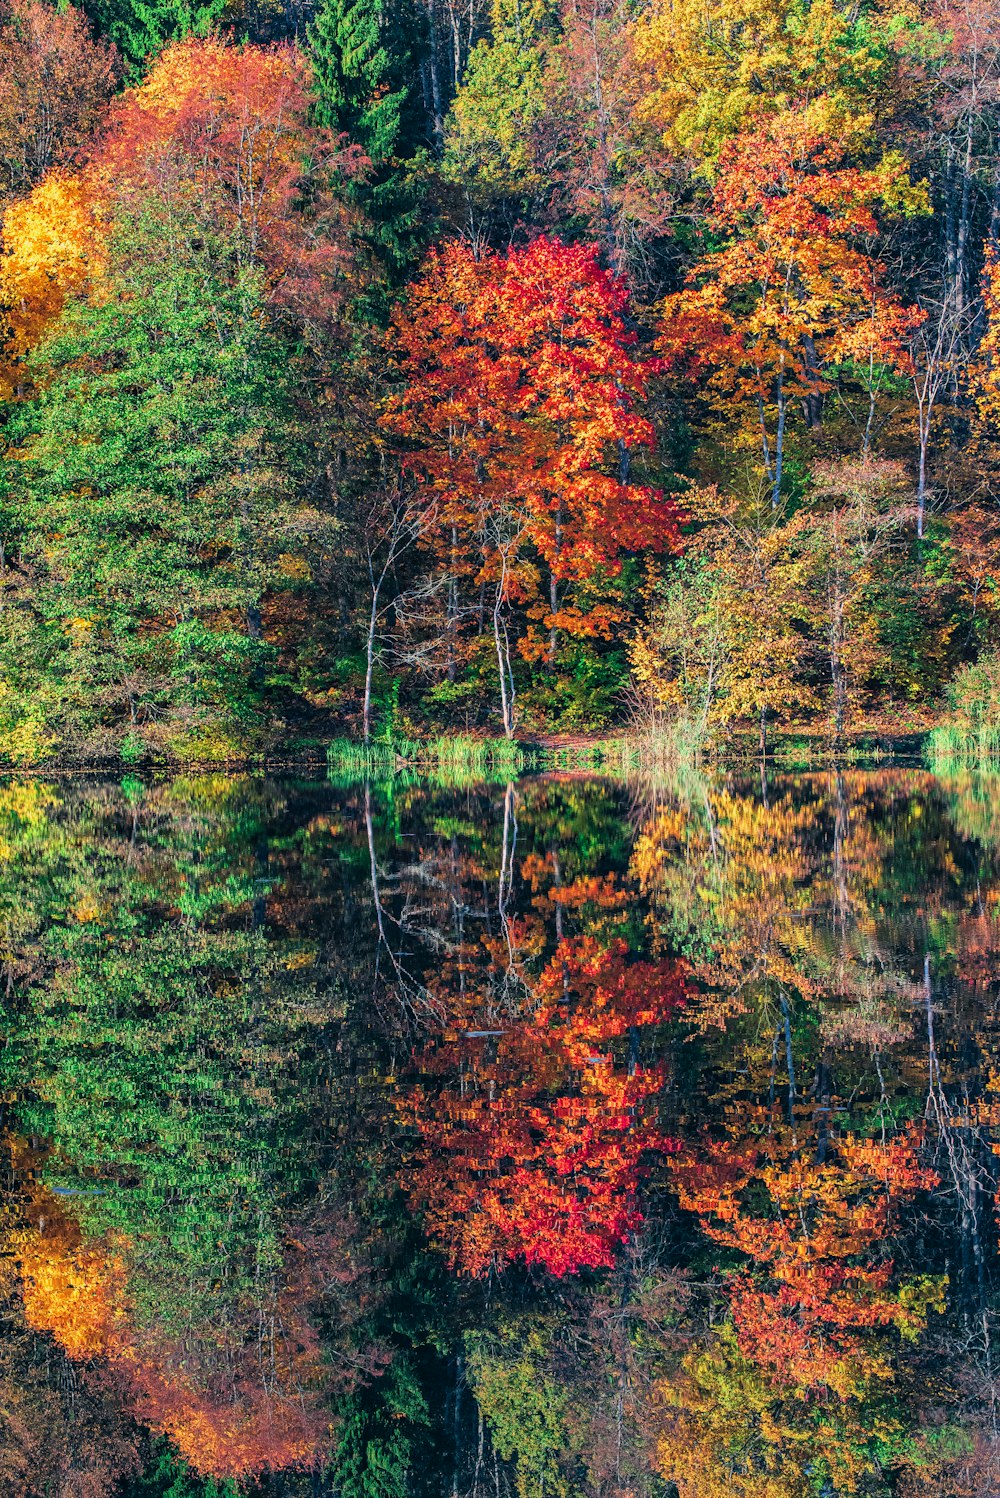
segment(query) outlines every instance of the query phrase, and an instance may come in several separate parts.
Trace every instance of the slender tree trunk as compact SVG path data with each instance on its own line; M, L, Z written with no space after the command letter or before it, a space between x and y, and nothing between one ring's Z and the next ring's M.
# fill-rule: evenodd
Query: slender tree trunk
M431 120L432 134L436 154L440 157L443 153L444 145L444 115L440 74L439 43L435 1L428 0L426 11L428 30L428 73L430 88Z
M367 746L370 740L371 720L371 704L377 616L378 591L373 585L366 649L366 669L363 710L363 742Z
M774 479L774 472L767 430L763 397L758 394L758 408L761 433L762 452L765 474L773 489Z
M778 394L778 419L775 444L774 483L772 493L772 509L776 510L780 506L783 468L783 447L786 417L787 398L784 389L783 374L779 377Z
M802 398L803 412L808 428L815 429L822 425L824 401L822 391L815 387ZM810 334L805 334L802 339L804 354L804 365L810 377L818 387L819 381L819 362L814 340Z
M458 606L458 587L456 573L456 563L458 543L457 527L453 524L451 534L450 570L448 588L447 623L447 680L452 684L456 677L456 645Z
M870 358L869 369L869 407L863 435L862 456L865 461L869 458L871 447L871 442L876 406L876 397L874 369L874 360Z
M930 410L918 412L919 442L918 477L917 508L917 538L923 538L927 487L927 464L930 424Z
M554 617L558 611L558 582L554 563L550 571L549 589L550 611ZM554 542L555 560L557 562L561 551L562 537L562 507L560 502L555 519ZM548 667L550 671L555 667L557 644L557 628L553 619L549 634Z
M493 629L500 681L501 702L504 732L508 739L513 738L514 726L514 693L507 638L502 618L502 588L499 584L493 611Z

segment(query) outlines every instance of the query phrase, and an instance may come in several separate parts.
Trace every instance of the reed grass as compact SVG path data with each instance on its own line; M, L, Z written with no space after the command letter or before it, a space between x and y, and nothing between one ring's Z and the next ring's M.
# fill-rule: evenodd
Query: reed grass
M328 775L335 783L348 784L363 780L419 782L454 788L479 783L498 783L518 778L528 766L529 759L521 745L504 738L477 738L470 735L442 736L427 740L401 739L375 742L365 745L346 739L333 740L327 751Z

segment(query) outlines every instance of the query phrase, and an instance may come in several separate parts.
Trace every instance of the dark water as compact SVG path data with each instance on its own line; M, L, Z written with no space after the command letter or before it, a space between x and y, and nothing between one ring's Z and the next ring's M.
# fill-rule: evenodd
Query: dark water
M414 1495L837 1498L841 1495L988 1495L998 1492L997 1191L1000 1139L1000 804L990 778L896 771L690 780L672 787L556 777L466 788L200 777L161 784L15 781L0 789L0 929L5 1147L0 1364L0 1494L205 1498L236 1490L362 1498Z

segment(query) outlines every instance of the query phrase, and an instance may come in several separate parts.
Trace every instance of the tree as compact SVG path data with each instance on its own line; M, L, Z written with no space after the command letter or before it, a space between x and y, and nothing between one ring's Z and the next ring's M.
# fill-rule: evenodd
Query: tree
M334 180L355 170L350 154L338 151L328 134L309 124L308 72L303 59L289 49L233 48L214 40L167 47L141 85L122 96L111 113L108 130L82 172L53 171L5 215L0 278L0 301L7 325L5 383L17 390L23 383L22 360L62 309L66 296L100 280L108 232L120 212L133 221L153 199L160 204L165 239L170 239L172 216L194 238L224 241L239 267L261 275L268 300L304 327L313 342L322 342L337 324L345 302L345 274L354 263L347 241L351 213L331 193Z
M669 149L691 156L708 175L724 169L718 158L726 143L739 133L751 134L771 119L806 104L811 107L815 124L845 139L858 139L871 129L873 115L896 83L899 67L893 36L899 25L892 7L865 14L825 0L802 11L789 0L740 0L733 6L722 0L684 0L658 1L636 21L635 48L650 77L644 110L660 128Z
M605 0L591 0L586 4L564 6L562 32L548 49L545 79L546 114L537 129L539 162L544 181L556 184L558 219L581 225L600 244L608 264L640 285L659 282L655 262L675 227L685 173L675 155L666 149L643 107L648 80L635 46L635 25L630 12Z
M873 315L872 307L892 298L882 288L882 268L858 242L876 239L879 229L873 212L879 203L915 214L924 206L923 190L910 188L903 160L888 158L874 171L847 166L844 143L817 130L808 110L789 111L726 144L720 155L719 173L713 188L710 224L730 242L704 256L689 273L687 288L666 298L660 347L669 367L706 379L713 399L731 402L749 412L775 510L783 495L787 421L799 401L809 428L821 420L826 365L854 349L861 323L878 362L900 357L898 329L906 325L901 308Z
M766 757L768 719L788 722L791 716L815 705L815 693L809 679L808 603L804 592L802 569L794 548L786 509L775 509L773 491L769 483L743 501L723 498L713 491L702 491L695 512L704 524L693 549L705 558L711 574L709 607L697 619L708 658L716 663L710 690L702 705L703 719L731 723L745 720L757 726L761 758Z
M324 0L312 20L309 39L316 100L315 111L318 122L336 133L350 135L375 163L384 163L395 155L401 136L403 107L409 90L389 86L401 70L402 59L392 56L385 43L383 9L364 0Z
M813 606L828 665L832 695L832 730L835 744L842 739L849 711L865 683L876 677L882 662L877 596L883 567L899 542L909 512L907 475L899 466L862 461L818 469L814 503L796 516L792 526L807 563L807 586L813 589Z
M314 77L315 117L320 124L360 147L372 167L348 186L349 195L362 207L375 244L394 284L409 270L424 232L418 221L419 196L406 163L417 152L410 49L417 26L415 14L406 4L387 7L368 0L322 0L309 27L309 53Z
M651 427L632 409L645 390L645 371L630 352L635 340L625 321L627 299L623 283L600 267L595 250L539 239L504 259L488 254L479 259L458 243L433 256L395 320L404 388L389 407L388 423L406 442L404 462L437 510L436 546L458 583L463 578L489 596L506 734L514 732L514 685L508 616L512 602L526 602L531 622L520 643L521 654L555 663L560 633L599 636L610 630L614 612L598 603L586 610L574 605L573 588L619 566L626 550L667 549L678 545L677 508L651 487L630 481L628 452L651 442ZM457 593L448 618L453 638L458 634ZM540 569L547 573L547 605L539 595Z
M100 299L74 304L29 364L42 391L18 413L18 453L8 472L16 530L6 543L32 581L32 595L21 604L33 625L27 641L7 637L13 678L22 684L24 708L44 706L45 722L62 742L141 745L198 744L209 754L258 729L267 667L274 654L263 635L262 610L267 589L296 579L287 562L314 521L296 506L285 477L295 445L287 353L266 316L263 280L249 270L230 283L205 249L176 258L161 221L153 214L116 234Z
M305 59L292 47L234 47L214 38L166 47L140 85L125 94L114 111L110 130L91 175L111 217L121 205L152 196L194 234L227 241L227 251L242 269L261 273L269 299L313 335L336 324L345 304L345 278L358 270L348 241L355 216L333 189L358 169L352 152L310 121L309 69Z
M84 13L71 6L59 10L37 0L14 0L0 22L0 200L27 192L54 164L67 168L78 153L92 147L118 79L119 65L115 47L94 39Z
M116 47L128 65L133 78L139 76L145 63L159 54L166 44L192 37L205 37L219 21L223 11L223 0L88 0L84 7L100 35L107 37Z
M449 112L443 169L474 207L473 212L486 211L493 200L508 198L520 204L545 191L547 180L537 156L535 132L546 111L547 74L545 44L556 23L552 7L541 0L526 6L520 1L493 0L489 34L472 49L461 86Z

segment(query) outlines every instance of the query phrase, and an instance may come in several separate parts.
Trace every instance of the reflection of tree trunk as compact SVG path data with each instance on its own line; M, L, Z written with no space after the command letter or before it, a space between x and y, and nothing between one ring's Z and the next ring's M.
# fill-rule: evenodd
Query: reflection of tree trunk
M925 953L923 986L924 990L928 1056L928 1087L931 1095L936 1095L940 1085L940 1075L936 1047L933 1004L929 953Z
M773 1117L776 1098L776 1089L777 1067L782 1028L779 1024L775 1029L773 1038L769 1092L769 1111Z
M834 826L834 838L833 869L836 894L836 926L840 937L842 953L846 940L848 898L845 847L849 829L849 818L843 775L838 771L835 775L835 788L836 808Z
M555 927L557 944L562 947L564 932L564 924L563 905L561 899L555 897ZM562 887L560 858L557 851L553 849L551 853L553 872L553 888L557 896ZM569 971L568 964L564 951L561 964L562 974L562 985L564 997L568 997L569 991Z
M379 954L383 948L389 950L385 927L384 916L380 893L378 868L375 844L370 784L366 780L365 789L365 819L370 861L370 873L379 939L379 949L376 955L376 975L379 967Z
M254 881L255 889L252 912L252 927L255 932L264 926L266 918L267 886L268 882L268 842L265 834L255 849L256 872Z
M504 814L501 851L501 860L498 891L498 914L508 953L508 970L512 975L515 961L514 948L507 912L508 903L512 892L518 826L516 815L515 793L513 784L508 781L504 796Z
M820 1059L817 1065L814 1087L815 1093L815 1110L817 1143L815 1160L817 1164L823 1164L827 1153L833 1090L833 1080L830 1068L825 1059Z
M461 1450L461 1424L460 1419L463 1388L463 1359L460 1353L455 1360L455 1380L453 1422L453 1469L452 1498L458 1498L459 1492L459 1474Z

